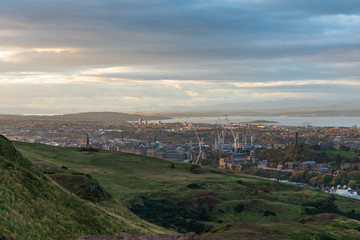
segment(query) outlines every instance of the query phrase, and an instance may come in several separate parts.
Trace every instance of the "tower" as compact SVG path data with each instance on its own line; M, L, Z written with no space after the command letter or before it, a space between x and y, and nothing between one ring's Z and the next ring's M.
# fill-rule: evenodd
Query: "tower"
M89 138L89 134L87 132L86 144L86 148L90 148Z
M298 132L295 132L295 146L299 145L298 144Z

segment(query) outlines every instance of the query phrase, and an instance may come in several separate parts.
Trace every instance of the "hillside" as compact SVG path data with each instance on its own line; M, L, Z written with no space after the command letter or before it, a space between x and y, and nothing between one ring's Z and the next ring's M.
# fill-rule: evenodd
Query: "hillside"
M123 231L135 233L163 233L167 232L160 229L141 220L116 202L118 214L107 211L100 205L96 205L89 201L83 201L75 195L70 193L55 183L41 172L35 168L33 164L22 156L14 147L11 142L4 137L0 135L0 238L19 240L26 239L66 239L78 237L82 235L113 235L118 232ZM116 204L112 201L108 201L108 204Z
M284 100L261 102L239 103L222 103L199 107L187 108L177 108L177 111L170 109L169 110L155 111L152 114L169 116L174 117L217 117L226 115L231 116L271 117L278 117L282 116L293 117L360 117L360 106L359 99L351 102L334 103L323 101L319 101L308 99L298 100L282 99Z
M70 171L76 171L89 174L110 192L115 200L119 201L135 213L148 221L179 232L185 232L194 231L204 236L218 236L230 238L295 239L360 239L360 223L358 219L360 211L360 205L358 200L346 198L338 196L334 197L323 192L280 183L252 176L235 173L229 173L221 170L203 167L190 169L191 165L183 163L173 163L165 160L132 155L115 152L100 151L96 153L80 152L75 148L59 148L37 144L31 144L16 142L16 147L41 170L59 174L63 172L61 167L65 166ZM117 208L116 203L109 203L105 201L101 206L112 211Z

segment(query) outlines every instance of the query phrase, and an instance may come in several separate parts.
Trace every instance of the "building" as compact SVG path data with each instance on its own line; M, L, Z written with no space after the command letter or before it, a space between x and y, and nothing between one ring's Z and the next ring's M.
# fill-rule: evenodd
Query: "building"
M89 135L87 132L86 143L86 148L90 148Z
M327 191L330 193L333 193L339 195L347 197L350 197L355 198L360 200L360 196L358 195L357 191L353 190L349 187L345 186L347 185L343 186L338 185L337 188L332 187L331 190Z
M288 162L284 164L288 166L288 169L293 170L301 170L301 166L300 162L294 161L296 162Z
M181 162L185 160L186 158L186 156L184 152L172 151L166 151L164 155L163 156L164 159L173 161L177 161Z
M284 165L277 165L277 170L284 170Z
M315 161L309 161L301 163L302 170L303 169L307 169L311 171L316 171L317 169L317 165Z

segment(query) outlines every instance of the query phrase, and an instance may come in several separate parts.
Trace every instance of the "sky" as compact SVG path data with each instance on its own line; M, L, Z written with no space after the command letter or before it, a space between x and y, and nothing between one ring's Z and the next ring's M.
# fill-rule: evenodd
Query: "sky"
M82 0L75 1L59 0L5 0L0 2L0 113L44 114L95 111L108 111L131 112L165 109L178 110L222 103L240 103L311 99L322 101L351 101L359 99L360 81L360 1L352 0L166 0Z

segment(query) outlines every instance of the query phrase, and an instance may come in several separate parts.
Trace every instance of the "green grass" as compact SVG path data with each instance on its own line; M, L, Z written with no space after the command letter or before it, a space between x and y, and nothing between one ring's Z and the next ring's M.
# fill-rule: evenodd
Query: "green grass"
M326 149L325 152L327 155L332 156L336 156L338 154L343 157L350 158L354 157L355 156L356 156L355 152L353 150L345 151L338 150L334 149Z
M13 147L10 141L0 136L0 234L9 239L19 240L38 239L68 239L78 237L82 235L112 235L120 231L128 231L134 233L164 233L169 231L167 231L144 221L133 214L126 208L117 202L110 201L105 204L117 206L112 208L105 208L105 206L82 200L58 185L38 170ZM113 212L108 210L113 208Z
M141 206L144 199L169 199L174 205L182 204L187 211L193 211L200 214L205 205L209 209L209 219L203 223L214 226L205 234L232 237L269 237L289 239L321 239L321 234L338 239L360 239L360 232L355 229L360 227L360 222L336 215L332 218L326 215L329 219L315 219L304 224L299 223L310 216L305 213L303 204L309 201L328 198L328 194L322 192L276 182L252 176L236 173L229 173L221 170L202 167L200 174L194 174L189 170L191 165L183 163L174 163L175 168L171 168L172 162L160 159L138 156L116 152L100 151L96 153L79 152L77 148L60 148L37 144L31 144L16 142L15 147L38 167L48 171L61 171L61 167L66 166L70 171L88 173L99 182L113 196L113 200L99 204L100 208L112 213L121 215L134 205ZM337 196L336 204L340 210L346 212L353 209L360 213L360 205L358 200L350 199ZM244 212L239 212L235 210L239 204L244 206ZM190 184L201 185L201 188L188 188ZM265 216L264 211L270 211L277 214Z

